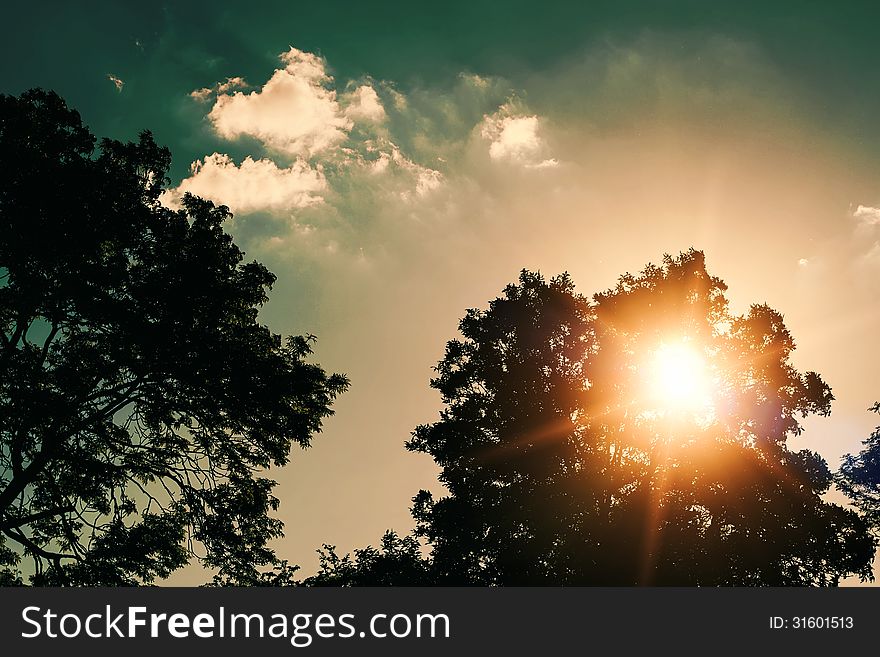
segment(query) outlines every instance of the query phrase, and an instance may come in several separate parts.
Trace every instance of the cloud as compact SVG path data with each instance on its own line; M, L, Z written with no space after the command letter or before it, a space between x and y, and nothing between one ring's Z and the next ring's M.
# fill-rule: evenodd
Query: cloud
M265 84L248 93L240 91L248 83L239 76L190 92L194 101L214 103L207 114L218 136L228 140L247 135L261 142L239 166L222 149L193 163L190 174L162 200L173 206L186 191L228 205L239 217L255 211L281 215L295 213L302 225L321 226L328 240L334 240L333 231L352 232L343 226L342 216L363 216L368 205L374 213L380 205L388 215L394 214L394 206L409 207L441 188L446 179L436 165L445 161L438 151L441 137L465 145L473 129L473 121L467 122L467 129L448 130L458 99L450 100L437 93L423 93L414 106L388 82L349 81L338 95L334 79L328 75L325 59L293 48L279 56L285 67L276 69ZM461 82L484 97L490 80L476 77ZM426 115L439 107L446 124ZM415 155L411 153L414 142L427 145ZM396 130L409 147L403 147L393 135ZM320 203L336 209L313 209ZM475 116L485 115L485 108Z
M118 92L121 92L125 84L123 80L117 76L111 73L107 73L107 79L111 81L115 86Z
M344 140L352 126L352 120L342 113L335 90L330 87L333 80L327 73L324 60L313 54L291 48L279 57L285 68L277 69L262 88L246 94L240 91L229 93L218 88L218 96L208 116L218 135L226 139L234 139L244 136L255 137L271 150L286 155L309 157L332 148ZM203 89L193 93L201 97Z
M525 159L530 157L542 147L537 134L538 120L536 115L526 117L506 117L501 119L489 120L482 130L483 137L492 140L488 152L493 159Z
M876 226L880 225L880 208L868 206L859 205L852 216L858 219L861 226Z
M880 264L880 240L876 239L877 228L880 228L880 208L870 206L858 205L852 215L857 221L857 225L854 231L854 238L860 246L859 250L861 252L855 262L857 269L869 268L873 273Z
M378 94L372 86L366 84L358 87L353 91L346 95L346 107L344 111L345 116L357 122L380 123L385 120L387 116Z
M208 87L204 87L190 92L189 96L198 102L208 102L214 95L216 93L214 89Z
M442 188L446 179L440 171L415 162L404 154L400 147L386 138L380 137L356 144L359 148L343 148L345 158L338 163L328 181L331 187L336 189L336 196L330 202L356 214L361 214L366 210L383 212L389 216L400 210L410 212L414 204L427 199L435 192Z
M486 116L480 129L481 137L489 142L488 152L491 160L515 163L531 168L543 168L554 167L559 163L556 159L546 157L548 147L540 134L541 122L537 115L518 115L510 103L503 105L495 114Z
M279 57L284 67L275 68L264 84L241 90L247 84L240 76L191 92L193 99L210 104L205 112L217 137L228 140L243 136L254 138L237 145L235 158L218 143L214 152L193 163L190 174L162 199L172 207L186 191L227 205L236 213L235 234L248 248L267 249L278 255L305 257L316 262L349 260L361 263L403 257L420 239L429 244L471 233L486 217L500 212L511 222L511 214L500 207L539 194L546 184L545 176L517 175L517 170L551 169L559 165L548 144L553 127L548 120L529 110L504 79L463 73L437 86L415 86L403 91L392 82L368 78L335 81L329 74L325 59L293 48Z
M240 75L235 77L229 77L225 82L217 84L217 91L220 93L227 93L235 90L248 88L250 86Z
M272 160L246 157L238 167L228 155L215 153L191 164L191 176L183 180L177 188L167 193L162 202L171 207L176 207L183 194L187 192L227 205L233 212L277 211L299 209L319 204L323 201L322 192L328 187L323 172L300 158L287 168L279 168Z
M237 76L227 78L226 81L217 83L210 87L204 87L193 91L188 95L198 102L207 102L219 94L226 94L232 91L249 88L250 86L243 77Z
M493 81L489 78L475 74L463 72L459 74L459 78L466 83L480 89L488 89L491 85Z
M389 142L384 150L378 149L378 158L367 163L370 173L374 175L394 175L396 179L404 181L403 189L398 190L399 196L405 200L426 196L431 192L438 189L442 184L445 177L439 171L420 165L407 158L395 144Z

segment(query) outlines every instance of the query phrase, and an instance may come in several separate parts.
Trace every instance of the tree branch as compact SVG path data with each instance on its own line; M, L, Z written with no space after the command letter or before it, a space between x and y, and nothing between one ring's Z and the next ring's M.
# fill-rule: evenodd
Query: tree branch
M44 440L38 453L32 461L10 480L4 489L0 493L0 516L6 516L5 511L24 490L34 481L41 470L50 462L56 446L59 441L55 440Z
M78 559L75 555L47 551L39 546L17 529L4 529L3 532L7 536L20 544L33 554L51 560L58 566L61 559Z
M20 316L16 321L16 328L8 342L8 346L12 348L16 347L19 341L26 330L28 323L23 323L22 319Z
M7 516L4 521L0 521L0 531L16 528L47 518L53 517L74 510L72 506L67 507L58 507L31 514L26 516L13 517Z
M48 355L49 350L60 328L57 321L53 321L51 330L44 343L38 363L39 367L42 367Z

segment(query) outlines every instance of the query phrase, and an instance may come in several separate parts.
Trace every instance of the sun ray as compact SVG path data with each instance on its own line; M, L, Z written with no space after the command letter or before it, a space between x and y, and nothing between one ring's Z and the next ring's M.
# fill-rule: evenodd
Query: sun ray
M662 341L651 353L643 366L646 410L651 416L669 419L691 419L705 425L712 421L714 414L713 408L717 385L712 375L704 349L693 341L686 338Z

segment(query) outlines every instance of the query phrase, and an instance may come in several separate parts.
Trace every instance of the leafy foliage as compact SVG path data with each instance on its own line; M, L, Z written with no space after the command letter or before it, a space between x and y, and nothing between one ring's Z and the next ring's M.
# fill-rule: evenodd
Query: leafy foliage
M864 449L858 454L844 457L842 466L837 476L836 480L839 486L848 496L856 507L860 509L869 523L876 532L880 532L880 426L872 432L869 438L863 441ZM876 413L880 413L880 402L873 404L870 410Z
M96 139L56 94L33 89L18 97L0 96L0 391L0 535L0 567L14 581L21 554L30 558L33 584L135 584L166 576L196 556L228 583L257 583L261 567L278 563L267 542L282 533L272 481L259 472L287 463L292 443L307 447L347 380L308 362L312 337L282 338L258 322L258 312L276 278L261 263L249 262L222 227L229 211L189 195L176 212L159 203L171 155L145 131L136 144Z
M736 585L833 585L849 573L870 579L875 543L860 515L822 499L833 479L826 463L817 453L788 447L801 432L800 418L829 414L833 394L816 372L798 373L789 361L795 344L778 311L756 304L743 316L729 312L725 283L707 273L702 252L693 250L621 278L615 287L588 299L578 295L568 274L549 280L527 270L484 310L469 310L460 323L462 338L449 342L433 383L446 405L437 422L416 428L407 448L433 456L449 494L437 500L425 490L415 497L413 510L419 532L432 545L431 564L434 581L445 584ZM713 399L705 408L663 408L645 391L652 356L671 340L693 345L705 361Z
M354 555L338 556L335 546L325 545L319 552L320 564L319 573L301 582L306 586L421 586L432 584L428 562L421 556L421 545L415 536L400 536L392 531L386 531L378 548L370 546L355 550Z

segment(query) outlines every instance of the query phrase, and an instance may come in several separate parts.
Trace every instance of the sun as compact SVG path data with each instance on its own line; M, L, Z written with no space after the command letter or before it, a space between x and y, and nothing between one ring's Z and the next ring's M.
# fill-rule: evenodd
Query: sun
M705 415L711 410L713 385L704 353L692 342L684 340L664 342L651 353L648 369L647 385L652 404L657 412L690 413Z

